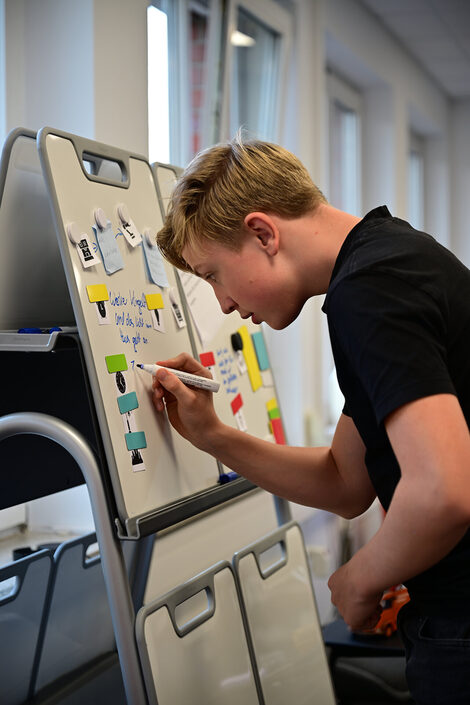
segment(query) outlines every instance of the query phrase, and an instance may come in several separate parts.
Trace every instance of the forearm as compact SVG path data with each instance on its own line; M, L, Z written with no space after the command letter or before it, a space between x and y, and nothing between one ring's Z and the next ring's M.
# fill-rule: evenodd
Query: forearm
M386 588L415 576L441 560L460 540L470 525L470 489L468 471L470 459L470 439L468 427L457 399L454 395L443 394L423 398L402 406L386 419L386 430L400 466L402 478L399 482L383 525L373 540L357 554L357 563L378 586Z
M329 447L306 448L279 445L262 440L221 423L211 435L205 449L229 468L235 471L269 492L295 502L341 514L348 514L354 497L339 473Z
M270 492L293 501L337 513L347 517L355 516L367 508L375 495L364 466L364 447L351 420L345 417L340 419L331 448L308 448L284 446L264 441L222 423L215 413L210 393L185 386L177 377L167 370L160 369L153 382L153 402L158 412L166 411L173 428L194 445L202 450L211 454L228 467ZM193 358L183 354L176 358L157 363L198 374L207 373Z
M351 574L361 593L365 594L382 591L393 585L404 582L431 567L447 555L465 534L468 524L462 515L423 487L413 487L413 483L402 480L398 485L388 512L381 527L375 536L353 556L350 562Z

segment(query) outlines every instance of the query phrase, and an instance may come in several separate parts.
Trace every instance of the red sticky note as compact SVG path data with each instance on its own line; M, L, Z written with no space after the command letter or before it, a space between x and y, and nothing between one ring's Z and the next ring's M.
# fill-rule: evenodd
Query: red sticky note
M282 423L280 418L271 419L271 424L274 436L276 443L284 445L286 444Z
M199 355L201 364L205 367L210 367L215 365L215 360L214 353L212 352L205 352L207 353L202 353Z
M238 412L243 405L243 401L240 393L232 400L231 405L232 411L234 415Z

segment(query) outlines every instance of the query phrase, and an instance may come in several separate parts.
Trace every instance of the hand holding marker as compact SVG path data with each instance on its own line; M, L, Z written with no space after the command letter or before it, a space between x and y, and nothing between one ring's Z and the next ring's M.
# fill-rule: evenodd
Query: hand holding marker
M180 370L166 367L155 364L143 364L137 363L136 366L141 369L153 375L160 369L166 370L172 373L185 384L213 392L217 392L220 386L220 382L208 378L193 374Z

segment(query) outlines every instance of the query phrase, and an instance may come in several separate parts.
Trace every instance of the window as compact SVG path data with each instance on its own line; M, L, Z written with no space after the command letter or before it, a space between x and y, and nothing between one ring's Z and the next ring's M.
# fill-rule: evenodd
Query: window
M288 58L292 31L290 14L273 0L253 0L248 4L241 0L153 0L148 9L149 159L184 167L198 151L220 140L229 138L242 126L250 135L275 141L280 141Z
M420 230L424 229L424 140L414 133L410 134L410 149L408 155L408 219L412 226Z
M204 102L207 84L207 61L209 22L208 1L204 4L199 3L189 9L190 32L190 54L189 58L190 64L188 68L190 78L189 82L190 98L190 151L193 156L202 148L204 141L203 133L204 119Z
M237 14L237 29L233 31L230 40L233 50L232 74L231 80L230 133L234 134L240 126L245 126L260 139L273 139L276 132L277 105L279 73L280 45L281 38L280 34L262 23L239 6Z
M269 0L253 0L249 3L244 0L230 0L228 14L228 33L225 56L226 68L224 76L221 134L222 139L232 137L240 127L252 137L279 142L281 138L285 100L287 70L292 32L292 16L278 4Z
M6 133L6 107L7 103L6 98L6 77L5 54L6 41L5 32L5 12L4 1L0 0L0 144L3 144Z
M148 48L148 111L149 133L149 162L157 161L166 163L170 161L169 103L168 47L168 18L167 14L151 4L148 8L147 18Z
M330 73L327 80L328 94L329 158L328 162L329 174L328 184L329 188L328 198L332 205L354 215L361 215L361 96L355 89L335 74ZM323 321L323 366L325 383L324 388L324 406L325 432L327 440L331 438L344 405L344 399L338 384L330 346L325 344L328 339L326 321Z
M330 75L328 81L329 105L329 143L330 147L329 166L329 199L335 207L359 216L361 212L361 165L360 152L361 146L360 133L361 127L360 114L361 106L360 95L350 86L336 76Z
M149 102L149 161L160 161L184 167L199 150L217 141L220 62L220 39L223 26L221 15L222 0L155 0L148 8L148 42L149 46L148 67Z

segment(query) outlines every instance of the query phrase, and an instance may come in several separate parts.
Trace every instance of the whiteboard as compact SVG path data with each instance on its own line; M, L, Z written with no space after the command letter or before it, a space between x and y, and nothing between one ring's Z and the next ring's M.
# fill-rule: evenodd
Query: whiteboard
M284 705L289 702L299 705L309 705L316 703L323 705L335 705L335 699L302 535L299 525L293 522L283 526L235 554L233 561L240 588L240 593L259 673L265 705Z
M176 703L202 703L209 705L259 705L258 688L252 668L249 650L234 578L230 564L222 561L148 605L139 609L136 620L136 636L150 705L172 705Z
M202 332L198 333L197 316L192 315L190 294L183 297L188 310L188 317L192 317L195 330L193 345L197 356L204 362L212 353L215 364L210 368L213 375L221 384L221 392L214 397L214 404L218 415L224 423L248 432L252 435L273 442L285 442L286 438L263 330L263 325L259 326L248 320L242 320L237 312L226 315L222 314L210 284L191 274L179 272L180 285L187 292L198 286L207 308L212 304L210 322L218 321L218 325L208 326L201 325ZM175 183L183 170L175 166L156 162L152 165L163 216L166 212ZM239 351L232 346L232 335L241 334L243 345L240 356ZM240 341L237 336L236 348Z
M0 236L1 246L0 269L0 331L15 330L27 327L74 326L75 322L57 241L48 195L41 168L36 142L36 133L23 128L18 128L9 133L3 147L0 168Z
M192 352L189 325L180 328L172 312L169 291L179 293L175 270L163 261L159 265L167 279L168 286L159 286L152 279L144 252L144 241L134 246L124 236L119 211L123 204L138 236L148 231L152 237L162 225L161 211L150 165L143 157L49 128L43 128L38 136L40 157L51 200L63 264L86 362L120 521L125 535L136 537L141 530L142 520L179 501L218 486L219 471L217 462L210 456L196 449L172 429L166 416L156 413L151 402L151 376L137 369L136 362L152 362L172 356L182 351ZM70 234L84 236L88 255L97 255L101 261L85 267L79 252L80 246L70 240ZM93 165L104 160L114 165L115 169L102 169L98 175ZM108 238L102 248L98 244L98 238L105 232ZM99 231L96 219L98 213L104 229ZM123 265L111 274L107 273L105 263L108 270Z

